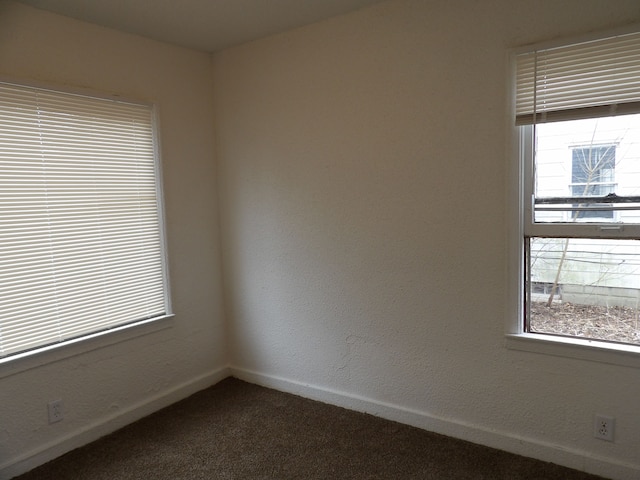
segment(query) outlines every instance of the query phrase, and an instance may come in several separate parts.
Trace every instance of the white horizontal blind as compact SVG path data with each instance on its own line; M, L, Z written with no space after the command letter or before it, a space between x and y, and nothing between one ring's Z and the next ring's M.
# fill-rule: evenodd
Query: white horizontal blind
M524 53L516 57L516 124L520 125L635 113L640 113L640 32L593 41Z
M6 356L134 322L167 314L167 307L154 144L152 107L8 84L0 82L0 356Z

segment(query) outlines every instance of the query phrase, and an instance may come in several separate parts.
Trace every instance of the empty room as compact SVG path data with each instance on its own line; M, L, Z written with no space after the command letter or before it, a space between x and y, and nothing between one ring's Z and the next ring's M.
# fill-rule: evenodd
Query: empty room
M0 480L29 473L168 407L193 419L203 407L258 409L248 399L265 395L305 428L304 408L333 408L389 423L396 439L431 433L564 469L579 478L638 479L640 475L640 132L640 5L637 0L207 0L162 1L0 0ZM280 455L256 475L212 474L207 463L173 478L457 478L416 473L409 464L394 472L395 454L388 453L386 474L329 469L332 457L319 448L303 476ZM464 478L556 478L543 473L516 476L498 468ZM179 409L177 403L209 390L210 400ZM355 461L346 443L336 461ZM428 463L417 446L410 452L416 462ZM322 441L339 444L326 430Z

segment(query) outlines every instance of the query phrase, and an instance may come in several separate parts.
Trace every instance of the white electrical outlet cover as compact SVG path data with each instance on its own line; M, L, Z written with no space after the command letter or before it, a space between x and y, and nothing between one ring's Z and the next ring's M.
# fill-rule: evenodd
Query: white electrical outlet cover
M596 415L594 422L594 437L599 439L614 442L615 419L614 417L602 415Z
M48 403L48 416L50 424L55 423L61 421L64 417L62 400L55 400Z

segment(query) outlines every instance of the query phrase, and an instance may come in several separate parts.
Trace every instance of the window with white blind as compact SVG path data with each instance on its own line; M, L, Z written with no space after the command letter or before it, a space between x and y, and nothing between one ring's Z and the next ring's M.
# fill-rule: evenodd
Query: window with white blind
M515 122L520 132L521 211L523 271L521 281L524 304L520 309L524 314L521 329L528 334L632 345L640 345L640 242L640 32L523 51L515 55Z
M164 246L158 158L154 134L154 106L87 96L0 82L0 359L130 325L166 317L170 312Z

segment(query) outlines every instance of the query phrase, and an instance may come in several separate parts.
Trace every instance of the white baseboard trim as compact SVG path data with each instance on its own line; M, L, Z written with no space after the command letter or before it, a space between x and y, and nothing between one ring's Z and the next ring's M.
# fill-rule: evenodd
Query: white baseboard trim
M66 453L98 439L123 427L187 397L217 383L231 375L228 366L209 372L178 385L167 391L162 391L112 415L95 421L70 434L40 446L15 458L6 461L0 464L0 480L7 480L26 472Z
M425 412L387 403L348 393L324 388L279 377L232 366L229 371L231 375L244 381L352 410L366 413L440 434L487 446L493 448L559 465L616 480L636 480L640 478L640 464L623 463L615 459L595 456L591 453L545 442L510 433L491 430L475 425L448 418L436 417Z

